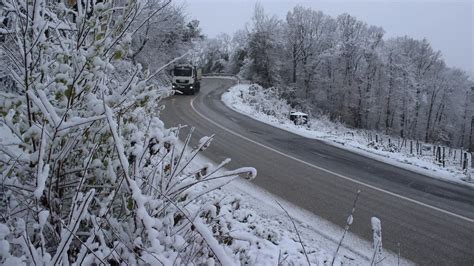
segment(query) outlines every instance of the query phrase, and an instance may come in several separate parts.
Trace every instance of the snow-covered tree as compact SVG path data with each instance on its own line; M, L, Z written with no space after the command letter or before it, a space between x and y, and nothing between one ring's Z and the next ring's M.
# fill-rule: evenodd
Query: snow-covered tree
M137 23L144 24L133 34L132 43L133 52L132 59L151 71L155 70L171 60L179 56L193 48L196 42L200 41L203 37L199 25L199 21L195 20L187 21L184 12L183 7L177 5L168 0L149 0L145 2L145 7L142 15L136 17Z
M324 58L324 54L328 52L334 46L336 25L333 19L319 11L316 11L298 6L288 13L286 20L286 45L292 65L292 75L291 79L297 89L301 89L300 96L309 99L311 96L312 88L316 82L318 73L314 71L321 63ZM316 90L312 90L314 95Z
M266 87L276 85L281 81L280 77L282 48L281 35L282 30L281 26L281 22L276 16L270 17L266 13L260 4L256 4L254 14L252 20L252 26L249 31L248 40L248 59L244 67L250 70L251 78Z
M231 38L228 34L221 34L214 38L206 38L199 42L195 49L195 63L202 68L203 73L230 73L230 61L231 51L233 50Z
M320 12L298 6L288 12L285 22L265 14L261 6L257 5L246 38L239 38L240 42L233 54L239 55L241 64L232 64L240 67L240 75L252 80L266 87L278 87L281 95L293 107L298 106L308 112L328 114L331 119L343 122L352 127L378 130L408 138L417 139L449 145L467 147L471 120L474 104L470 99L473 80L463 71L446 66L439 51L433 49L427 39L417 40L407 36L383 40L384 30L379 27L369 25L348 14L342 14L335 19Z

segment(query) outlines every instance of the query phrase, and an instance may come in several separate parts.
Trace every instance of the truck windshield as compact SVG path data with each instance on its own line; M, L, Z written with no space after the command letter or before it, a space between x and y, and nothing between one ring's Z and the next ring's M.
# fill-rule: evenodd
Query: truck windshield
M175 77L176 76L192 76L192 69L188 68L175 68L173 73Z

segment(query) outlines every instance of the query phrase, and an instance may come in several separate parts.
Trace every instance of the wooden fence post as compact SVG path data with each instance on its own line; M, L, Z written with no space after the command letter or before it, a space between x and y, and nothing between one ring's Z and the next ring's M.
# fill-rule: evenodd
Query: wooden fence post
M441 162L441 147L439 146L437 147L438 157L438 162Z
M445 147L442 148L443 152L442 159L443 169L445 166Z
M467 152L464 152L464 157L462 165L462 170L466 170L467 166Z
M466 164L467 164L466 175L466 179L464 179L468 182L473 182L472 175L472 152L470 152L468 156Z

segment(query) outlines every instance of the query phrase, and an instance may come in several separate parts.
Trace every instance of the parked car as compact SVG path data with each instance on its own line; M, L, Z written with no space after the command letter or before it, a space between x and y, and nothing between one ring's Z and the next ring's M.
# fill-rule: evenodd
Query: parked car
M296 111L291 111L290 114L290 120L294 122L295 125L300 125L307 124L308 122L308 114L302 112Z

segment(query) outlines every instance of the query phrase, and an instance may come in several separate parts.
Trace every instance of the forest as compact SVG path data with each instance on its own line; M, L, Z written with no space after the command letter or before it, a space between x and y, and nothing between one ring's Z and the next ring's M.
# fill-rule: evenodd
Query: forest
M472 123L474 115L474 81L464 70L447 66L440 51L435 50L427 39L418 40L407 36L384 38L384 28L368 25L347 13L332 17L322 12L299 6L288 12L285 20L266 14L262 6L257 4L252 18L245 28L232 35L222 34L215 38L204 40L200 62L206 72L222 72L234 74L268 88L273 87L279 91L279 95L295 108L315 115L320 114L329 116L331 120L343 123L350 127L374 130L400 137L467 149L472 148Z

